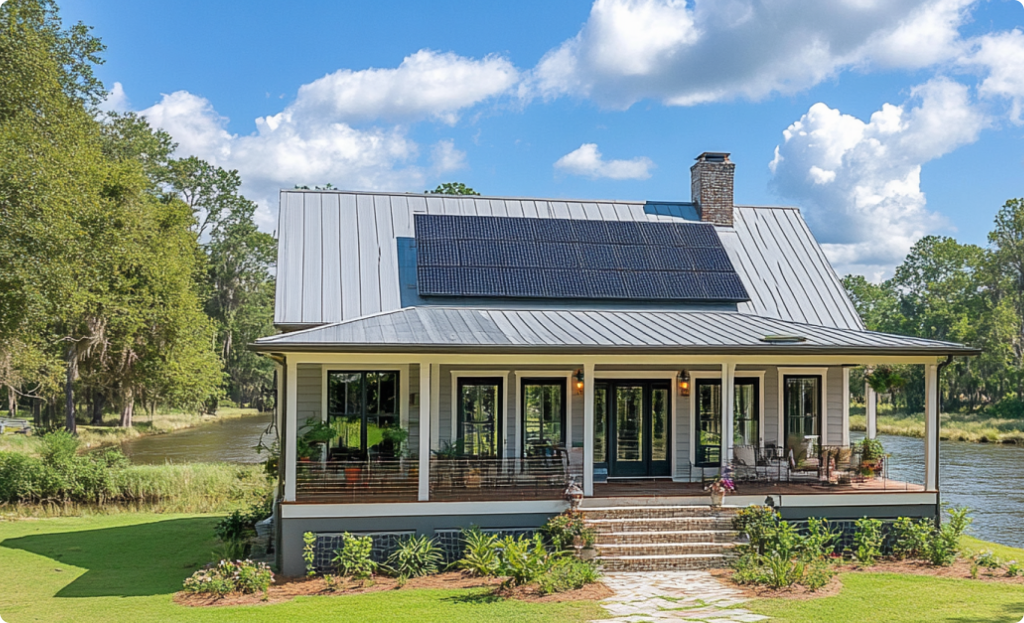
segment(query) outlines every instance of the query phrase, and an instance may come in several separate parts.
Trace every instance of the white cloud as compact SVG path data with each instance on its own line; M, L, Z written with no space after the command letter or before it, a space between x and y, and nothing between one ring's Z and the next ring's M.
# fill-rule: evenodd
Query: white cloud
M839 274L857 272L877 280L891 273L918 239L947 225L942 217L927 210L920 179L922 165L976 139L988 121L971 102L967 86L938 77L912 90L910 102L917 106L885 104L866 122L819 103L811 106L806 114L784 131L784 142L776 148L775 158L770 164L775 189L782 195L800 202L808 221Z
M650 171L655 165L649 158L639 157L628 160L604 160L603 156L595 143L587 143L582 145L577 149L567 154L554 163L555 169L570 174L588 177L592 179L603 178L618 180L632 179L636 180L647 179L651 176Z
M453 140L442 140L435 144L431 153L431 157L434 173L443 173L458 170L466 167L466 155L464 151L456 149Z
M691 105L740 97L756 100L777 92L790 93L810 87L846 68L872 66L917 68L937 63L957 55L958 28L974 0L835 0L830 2L731 0L596 0L581 31L545 56L519 89L522 98L570 95L591 98L603 105L624 108L641 99L652 98L669 105Z
M981 36L973 41L973 49L960 60L962 65L978 69L987 74L979 86L979 93L983 96L1009 99L1011 106L1010 119L1018 125L1024 123L1022 116L1024 112L1024 34L1018 28L1011 31Z
M120 113L130 110L130 104L123 88L123 85L119 82L115 82L111 90L107 93L107 97L100 105L100 109L107 112L115 112Z

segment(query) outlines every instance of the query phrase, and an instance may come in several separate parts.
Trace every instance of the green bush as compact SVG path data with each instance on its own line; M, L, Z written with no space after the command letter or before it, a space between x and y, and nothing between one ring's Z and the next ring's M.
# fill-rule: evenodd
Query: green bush
M883 541L882 524L881 520L864 517L855 521L855 531L853 539L855 557L862 565L872 565L881 555L881 550Z
M555 557L545 549L542 537L539 533L530 538L521 535L517 538L510 536L504 538L501 542L501 550L499 575L507 577L505 586L519 586L535 582L545 573L549 571L555 561Z
M306 576L310 578L316 576L315 559L315 548L317 537L315 533L306 531L303 535L303 541L304 543L302 556L305 564Z
M386 562L387 569L394 575L401 578L417 577L437 573L444 560L443 552L432 539L420 534L420 536L411 536L401 541L398 547L388 558Z
M542 594L550 594L579 589L598 580L600 576L596 565L592 562L579 560L573 557L567 557L556 562L549 570L538 578L538 586Z
M377 569L377 563L371 559L373 541L371 536L357 537L347 532L343 534L342 547L335 551L335 555L332 561L335 565L340 575L349 576L358 580L370 579Z
M805 560L811 561L825 559L833 555L840 536L839 530L831 527L827 518L812 518L808 518L808 531L800 545L801 551Z
M233 561L222 560L217 564L196 572L184 581L183 587L186 592L219 596L235 592L250 594L258 592L266 592L273 581L273 573L265 563L255 563L249 560Z
M500 566L501 546L499 538L494 534L485 533L476 526L462 532L463 540L465 544L463 551L463 557L455 563L456 567L468 571L474 575L482 577L492 577L498 575Z
M830 560L839 537L838 530L832 528L826 519L809 518L807 534L803 535L789 522L781 520L775 511L766 507L750 507L740 511L733 524L748 537L749 543L741 548L739 558L733 562L734 580L741 584L762 584L778 589L801 583L813 591L828 583L833 573L830 566Z
M960 541L972 521L969 515L970 511L967 507L950 508L948 520L942 524L938 530L933 530L928 546L926 554L930 563L937 566L949 566L955 561L961 550Z
M835 574L831 565L824 561L819 560L808 564L804 570L801 583L811 591L815 591L827 585Z
M592 528L588 528L584 522L583 513L571 510L551 518L541 529L541 533L545 536L552 547L556 551L567 551L573 549L577 538L581 540L584 546L591 547L596 540L596 533Z
M934 528L932 522L926 519L914 521L906 517L900 517L892 525L890 529L890 537L892 541L892 553L895 558L900 559L916 558L923 555L928 549Z
M222 541L243 540L255 536L255 524L269 517L273 512L273 495L267 494L258 501L251 505L245 510L235 510L226 517L218 522L215 528L215 533Z
M764 550L766 535L776 529L779 521L779 514L773 509L766 506L751 506L740 509L733 520L734 528L748 537L750 546L759 554L763 554Z

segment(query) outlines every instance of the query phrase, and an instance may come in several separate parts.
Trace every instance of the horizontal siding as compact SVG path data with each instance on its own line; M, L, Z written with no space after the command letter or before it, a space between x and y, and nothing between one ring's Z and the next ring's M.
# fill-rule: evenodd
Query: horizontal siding
M322 370L320 364L298 364L297 369L297 383L298 387L297 396L297 423L301 429L308 418L321 419L322 401Z

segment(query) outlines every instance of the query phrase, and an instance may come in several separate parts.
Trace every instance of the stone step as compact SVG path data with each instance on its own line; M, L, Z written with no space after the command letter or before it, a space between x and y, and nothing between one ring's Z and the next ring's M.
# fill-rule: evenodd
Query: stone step
M610 556L598 558L603 572L632 572L655 571L684 570L700 570L712 568L719 568L727 566L732 557L724 554L675 554L671 555L641 556Z
M730 554L737 544L731 543L660 543L638 544L598 544L596 547L598 557L603 558L607 556L627 556L646 557L672 555L711 554Z
M584 519L585 524L599 533L620 532L653 532L676 531L711 530L733 530L732 518L721 517L639 517L638 518Z
M605 532L599 533L598 544L637 544L660 543L727 543L739 541L741 537L739 532L732 530L664 530L660 531L639 531Z
M590 520L624 518L702 517L725 518L733 518L739 509L726 507L714 508L706 506L645 506L589 508L581 509L585 519Z

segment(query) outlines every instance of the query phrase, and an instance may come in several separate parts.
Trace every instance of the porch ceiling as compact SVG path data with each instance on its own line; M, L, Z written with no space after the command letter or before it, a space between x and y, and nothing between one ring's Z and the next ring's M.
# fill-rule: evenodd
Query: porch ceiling
M954 355L973 356L981 351L961 344L866 331L834 328L723 311L677 311L543 310L424 306L403 309L260 339L249 347L261 352L485 352L574 354L579 353L613 353L803 355L809 354L937 356ZM766 336L799 336L803 342L765 342Z

